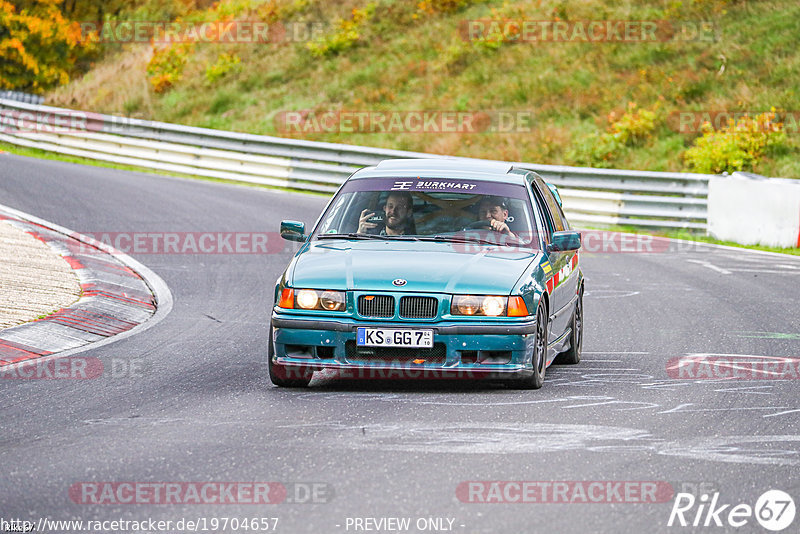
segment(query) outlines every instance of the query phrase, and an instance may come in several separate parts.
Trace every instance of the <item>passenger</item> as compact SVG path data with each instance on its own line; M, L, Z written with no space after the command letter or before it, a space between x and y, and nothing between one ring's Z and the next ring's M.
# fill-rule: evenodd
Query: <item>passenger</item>
M478 215L478 220L486 220L491 229L497 232L507 234L511 237L517 237L510 230L506 222L509 214L506 202L502 197L494 196L485 196L479 204Z
M380 230L379 235L405 235L410 233L414 233L413 212L413 199L410 193L406 192L391 192L387 198L384 208L384 215L383 228ZM367 220L375 216L375 212L366 209L361 212L359 220L358 233L366 234L378 227L380 223L376 222L370 222Z

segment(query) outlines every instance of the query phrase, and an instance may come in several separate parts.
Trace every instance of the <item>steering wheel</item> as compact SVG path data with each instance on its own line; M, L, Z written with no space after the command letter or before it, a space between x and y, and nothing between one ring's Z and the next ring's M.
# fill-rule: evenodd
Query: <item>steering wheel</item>
M493 230L492 226L488 220L479 220L471 223L465 226L464 230L474 229L479 230Z

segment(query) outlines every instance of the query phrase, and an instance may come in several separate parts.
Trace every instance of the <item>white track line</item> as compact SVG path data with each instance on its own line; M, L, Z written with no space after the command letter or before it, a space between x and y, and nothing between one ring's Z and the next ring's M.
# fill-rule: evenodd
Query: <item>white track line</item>
M731 271L722 268L714 265L707 261L701 260L691 259L687 259L686 262L694 263L713 270L722 274L731 274Z
M622 351L582 351L582 354L651 354L648 352L623 351Z

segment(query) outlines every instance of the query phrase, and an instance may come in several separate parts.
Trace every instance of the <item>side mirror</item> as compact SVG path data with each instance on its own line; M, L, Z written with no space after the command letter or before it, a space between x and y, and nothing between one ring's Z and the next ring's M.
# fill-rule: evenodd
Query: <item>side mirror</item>
M550 183L546 183L546 184L555 198L557 202L560 207L563 207L562 200L556 186Z
M283 239L294 241L302 242L306 240L305 231L305 226L303 222L286 220L281 222L280 227L280 234Z
M580 232L574 231L560 231L552 234L552 241L547 247L548 252L563 252L577 250L581 248L581 237Z

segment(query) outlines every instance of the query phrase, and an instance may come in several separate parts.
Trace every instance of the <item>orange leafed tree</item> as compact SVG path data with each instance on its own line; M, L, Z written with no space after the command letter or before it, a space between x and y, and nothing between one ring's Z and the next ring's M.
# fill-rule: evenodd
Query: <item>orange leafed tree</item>
M67 83L69 79L69 73L77 60L93 50L94 46L92 42L82 39L79 25L70 21L64 17L60 9L63 0L37 0L25 2L25 7L18 10L14 5L5 0L0 0L0 89L9 89L40 93L49 88Z

